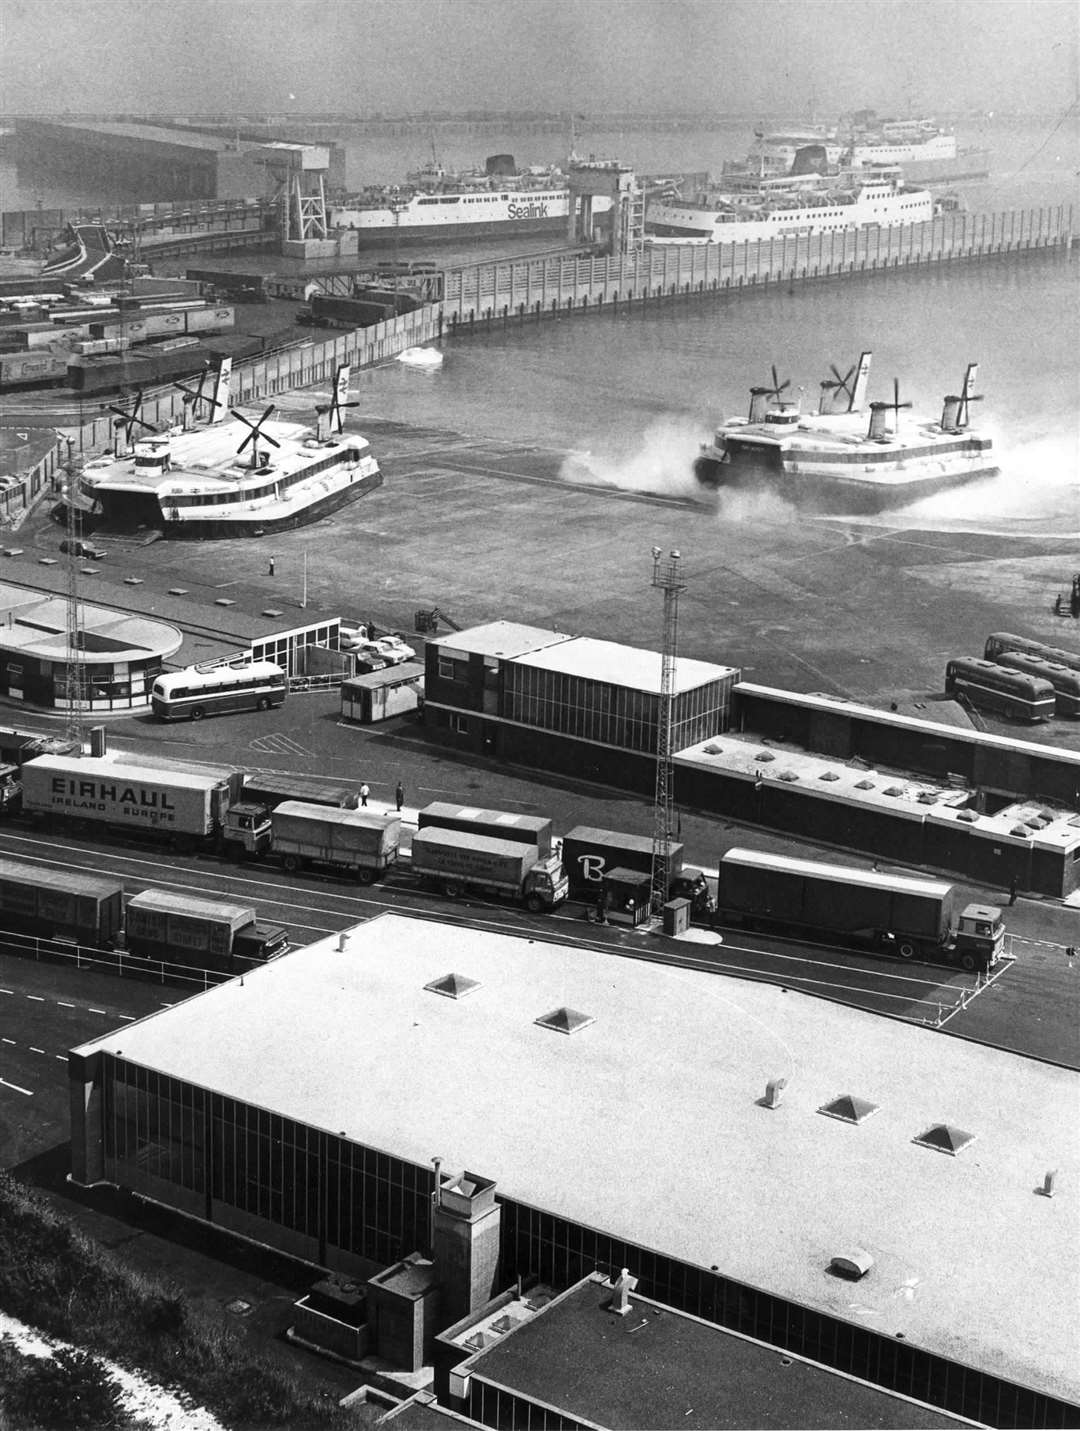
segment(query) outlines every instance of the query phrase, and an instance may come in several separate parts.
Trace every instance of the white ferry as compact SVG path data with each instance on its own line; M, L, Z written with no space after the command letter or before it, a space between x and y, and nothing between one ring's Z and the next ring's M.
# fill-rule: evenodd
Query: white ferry
M857 169L873 165L900 165L907 179L916 183L950 182L963 178L985 177L989 170L989 151L984 148L960 149L955 133L944 130L930 118L881 119L871 110L858 111L839 127L789 127L771 131L759 128L746 160L724 165L724 175L749 174L770 177L791 172L799 152L817 152L826 165Z
M647 205L645 220L646 235L654 241L730 244L851 230L871 226L888 227L926 222L934 217L935 203L930 191L906 187L896 171L885 171L866 178L852 176L842 183L809 179L799 187L788 189L764 188L750 194L729 192L706 194L695 203L678 200L653 200Z
M852 513L876 512L907 504L938 491L998 473L992 454L992 439L970 428L970 407L982 398L974 392L979 365L970 363L959 395L946 395L940 420L901 419L911 403L901 403L896 383L892 402L870 402L868 421L865 406L872 354L866 351L844 376L833 367L831 378L823 382L816 414L802 414L799 403L782 398L789 382L778 383L775 367L772 385L752 388L748 418L724 421L694 463L695 477L706 487L746 486L770 488L794 504L819 510Z
M258 536L311 523L380 486L383 479L366 437L343 431L343 407L358 405L348 401L350 367L339 366L329 404L315 408L315 426L270 419L274 409L271 404L256 422L227 405L231 360L222 361L213 394L206 398L191 389L183 427L132 439L135 426L144 426L136 412L113 408L119 415L116 455L90 461L80 477L80 496L92 505L84 521L96 533L142 532L169 538L220 538ZM190 422L199 401L210 404L210 420L200 427Z
M414 242L551 232L566 234L570 212L570 193L566 173L556 168L515 169L511 155L490 156L482 173L450 174L433 165L409 176L409 183L404 187L371 189L330 208L331 227L357 231L359 244ZM609 211L610 198L597 197L592 200L593 215Z

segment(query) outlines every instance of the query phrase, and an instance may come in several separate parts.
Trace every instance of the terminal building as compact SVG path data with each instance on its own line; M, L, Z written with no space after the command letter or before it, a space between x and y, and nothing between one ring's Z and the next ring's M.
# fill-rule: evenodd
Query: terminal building
M874 709L845 699L786 691L746 682L731 668L678 658L671 735L675 800L684 808L723 815L818 843L951 873L992 885L1066 898L1080 885L1080 752ZM423 720L432 740L529 766L579 776L647 796L654 790L661 665L659 654L508 622L497 622L428 639Z
M475 1254L463 1316L518 1282L568 1289L597 1271L613 1279L626 1267L642 1297L949 1413L999 1427L1067 1427L1080 1415L1080 1374L1072 1310L1080 1273L1080 1168L1074 1130L1080 1076L1066 1069L781 989L642 961L619 961L617 980L609 953L386 914L74 1049L70 1057L72 1179L119 1184L187 1214L353 1278L379 1279L378 1299L416 1355L434 1286L420 1253L432 1251L433 1206L448 1202L457 1259ZM590 1424L579 1401L569 1420L543 1424Z

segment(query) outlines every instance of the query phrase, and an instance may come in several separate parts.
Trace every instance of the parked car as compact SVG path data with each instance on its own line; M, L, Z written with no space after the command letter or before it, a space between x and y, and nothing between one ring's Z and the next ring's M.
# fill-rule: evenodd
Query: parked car
M384 637L376 638L371 644L393 665L414 659L416 655L415 649L406 643L399 635L389 635Z
M66 539L60 542L60 551L65 554L72 553L77 556L97 560L105 559L106 553L92 543L80 540L70 541Z

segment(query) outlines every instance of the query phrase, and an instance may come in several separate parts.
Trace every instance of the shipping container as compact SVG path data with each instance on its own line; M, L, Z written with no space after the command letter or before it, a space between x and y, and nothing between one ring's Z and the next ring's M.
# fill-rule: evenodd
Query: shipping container
M41 816L62 816L109 827L147 831L188 844L210 842L221 832L229 804L229 783L219 775L160 771L152 768L119 763L106 758L86 757L73 758L45 755L26 762L22 768L23 810Z
M103 947L113 944L122 925L123 915L122 901L123 887L120 881L73 870L53 870L37 865L0 857L0 927L45 938L71 939L80 944Z

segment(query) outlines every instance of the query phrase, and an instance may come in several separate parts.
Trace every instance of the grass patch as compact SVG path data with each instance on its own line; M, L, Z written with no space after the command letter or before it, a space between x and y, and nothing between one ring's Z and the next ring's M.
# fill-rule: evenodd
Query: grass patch
M33 1327L96 1352L168 1386L180 1386L233 1431L282 1426L304 1431L355 1426L353 1415L303 1386L295 1376L268 1357L254 1355L240 1333L191 1305L183 1294L163 1281L132 1271L70 1224L44 1200L9 1175L0 1173L0 1308ZM7 1388L1 1388L0 1402L8 1402Z

